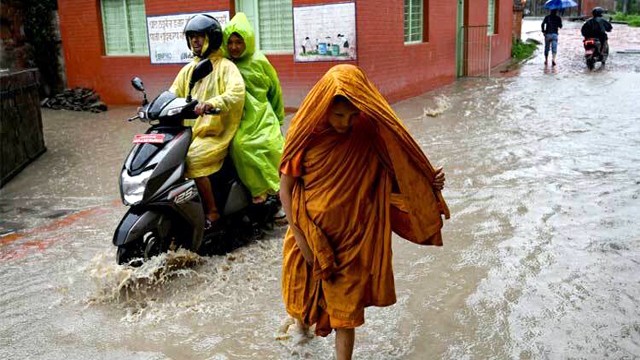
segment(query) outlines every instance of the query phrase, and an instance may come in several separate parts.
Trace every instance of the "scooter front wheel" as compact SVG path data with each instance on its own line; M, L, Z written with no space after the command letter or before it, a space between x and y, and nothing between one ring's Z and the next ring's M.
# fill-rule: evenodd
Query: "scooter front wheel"
M143 238L143 243L145 244L144 253L144 260L146 261L155 256L159 255L165 250L163 244L161 240L155 233L150 231L145 234Z
M122 265L140 266L143 262L144 254L143 250L139 244L135 242L130 243L118 246L116 254L116 260L117 264Z

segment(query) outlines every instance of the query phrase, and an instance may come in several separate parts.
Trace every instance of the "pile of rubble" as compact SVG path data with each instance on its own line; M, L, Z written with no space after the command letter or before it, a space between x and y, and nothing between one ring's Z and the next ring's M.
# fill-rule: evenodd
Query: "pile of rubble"
M72 89L67 89L61 93L50 98L46 98L41 102L41 106L53 109L62 109L78 111L88 111L96 113L108 110L107 109L107 105L101 101L99 95L94 90L85 88L76 87Z

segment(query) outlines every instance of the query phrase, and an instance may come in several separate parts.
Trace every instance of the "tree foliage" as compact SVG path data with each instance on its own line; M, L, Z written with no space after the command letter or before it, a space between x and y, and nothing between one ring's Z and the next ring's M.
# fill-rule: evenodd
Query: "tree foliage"
M56 0L21 0L24 17L24 29L26 38L33 48L34 61L40 72L41 76L41 95L45 96L49 96L62 90L64 86L61 74L61 65L59 60L60 46L60 41L56 27L56 22L54 17L57 9L57 4Z

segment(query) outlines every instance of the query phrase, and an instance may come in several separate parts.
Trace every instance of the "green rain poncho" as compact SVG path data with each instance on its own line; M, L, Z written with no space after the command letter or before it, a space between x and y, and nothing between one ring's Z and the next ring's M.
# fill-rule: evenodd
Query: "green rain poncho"
M284 118L284 108L281 89L276 71L264 55L255 49L255 38L253 29L244 13L237 13L224 29L223 43L226 51L226 45L230 36L235 32L242 37L246 45L246 49L239 59L233 59L243 77L246 88L244 108L244 113L238 129L231 146L231 155L236 169L241 180L249 190L254 197L263 195L267 193L274 194L279 190L279 165L283 149L284 140L280 128Z

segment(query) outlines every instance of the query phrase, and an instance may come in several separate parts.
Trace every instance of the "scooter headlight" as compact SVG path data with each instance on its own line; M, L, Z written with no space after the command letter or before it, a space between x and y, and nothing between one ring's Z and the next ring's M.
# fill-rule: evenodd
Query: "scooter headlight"
M135 176L129 176L124 169L121 175L122 183L122 192L124 201L126 205L135 205L141 201L142 201L146 185L153 172L153 169L150 169L139 174Z

